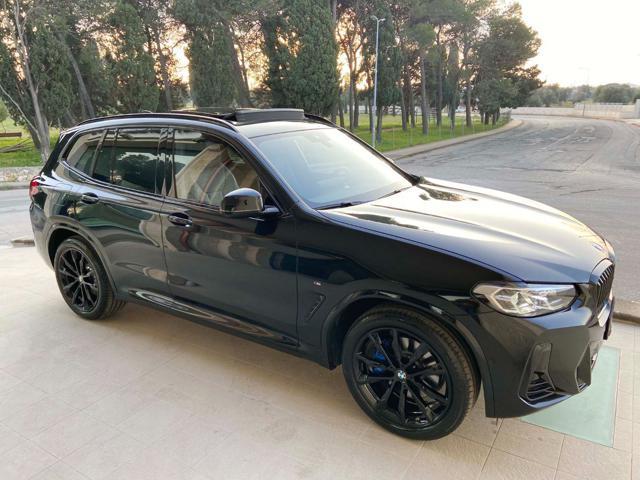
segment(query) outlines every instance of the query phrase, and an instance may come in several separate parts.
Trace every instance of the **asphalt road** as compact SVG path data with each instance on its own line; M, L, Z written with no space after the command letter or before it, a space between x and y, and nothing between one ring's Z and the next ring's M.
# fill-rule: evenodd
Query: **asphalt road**
M416 174L498 189L537 200L565 211L587 224L605 236L613 245L619 258L614 289L619 298L640 301L640 287L637 281L640 270L640 128L620 122L600 120L562 117L520 116L525 124L515 129L483 139L436 150L399 161L400 166Z
M525 122L521 127L483 139L445 148L399 161L404 168L417 174L499 189L538 200L570 213L606 236L616 249L618 260L615 287L618 298L640 301L640 286L636 283L640 269L640 128L619 122L587 119L556 117L531 117L520 117ZM0 191L0 246L9 244L11 238L31 234L27 209L29 204L26 190Z
M10 245L10 239L23 236L32 236L31 226L30 226L28 210L29 204L29 197L26 189L19 189L17 190L8 190L4 191L0 190L0 248L5 247Z

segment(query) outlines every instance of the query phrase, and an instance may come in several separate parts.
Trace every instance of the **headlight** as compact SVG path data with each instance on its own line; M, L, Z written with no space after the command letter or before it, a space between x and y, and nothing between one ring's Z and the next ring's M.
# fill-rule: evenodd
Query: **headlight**
M531 284L523 286L504 284L487 284L478 284L473 290L474 295L485 299L491 307L500 312L509 315L521 317L534 317L561 310L570 306L576 296L576 288L572 285L561 285Z

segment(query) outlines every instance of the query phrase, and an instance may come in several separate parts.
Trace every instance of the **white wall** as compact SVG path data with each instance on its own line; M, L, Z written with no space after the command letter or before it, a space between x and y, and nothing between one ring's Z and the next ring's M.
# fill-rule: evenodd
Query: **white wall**
M621 119L640 118L640 100L637 100L635 105L605 104L577 104L573 107L522 107L512 110L512 114L541 115L549 115L574 116L596 118L606 118Z

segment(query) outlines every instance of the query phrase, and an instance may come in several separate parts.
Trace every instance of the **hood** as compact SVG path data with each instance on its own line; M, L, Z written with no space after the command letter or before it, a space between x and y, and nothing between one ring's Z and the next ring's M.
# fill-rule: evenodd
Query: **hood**
M589 281L591 272L598 263L612 254L607 243L591 229L569 215L541 203L498 191L431 179L422 179L420 183L399 193L359 205L320 212L336 221L387 235L398 237L484 264L527 282L585 283Z

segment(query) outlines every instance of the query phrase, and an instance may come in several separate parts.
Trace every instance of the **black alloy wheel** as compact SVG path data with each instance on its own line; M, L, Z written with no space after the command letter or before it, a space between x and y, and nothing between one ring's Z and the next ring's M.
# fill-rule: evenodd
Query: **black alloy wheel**
M91 313L97 306L100 293L99 286L96 276L95 269L91 261L80 249L68 248L61 254L58 266L61 289L69 304L84 313Z
M436 439L451 433L462 421L475 401L478 389L478 383L469 359L460 345L450 333L436 322L411 310L395 307L375 309L364 314L349 331L345 339L343 353L343 371L352 394L363 410L378 423L395 433L416 439Z
M54 268L59 289L66 303L77 315L90 320L104 318L114 313L123 307L126 302L116 300L104 268L96 255L80 237L70 237L59 246L54 257Z
M422 427L435 424L445 415L450 405L450 380L448 371L441 360L427 342L404 330L396 328L381 328L370 332L362 339L354 355L353 361L359 376L356 380L363 396L369 400L373 408L380 414L409 427Z

